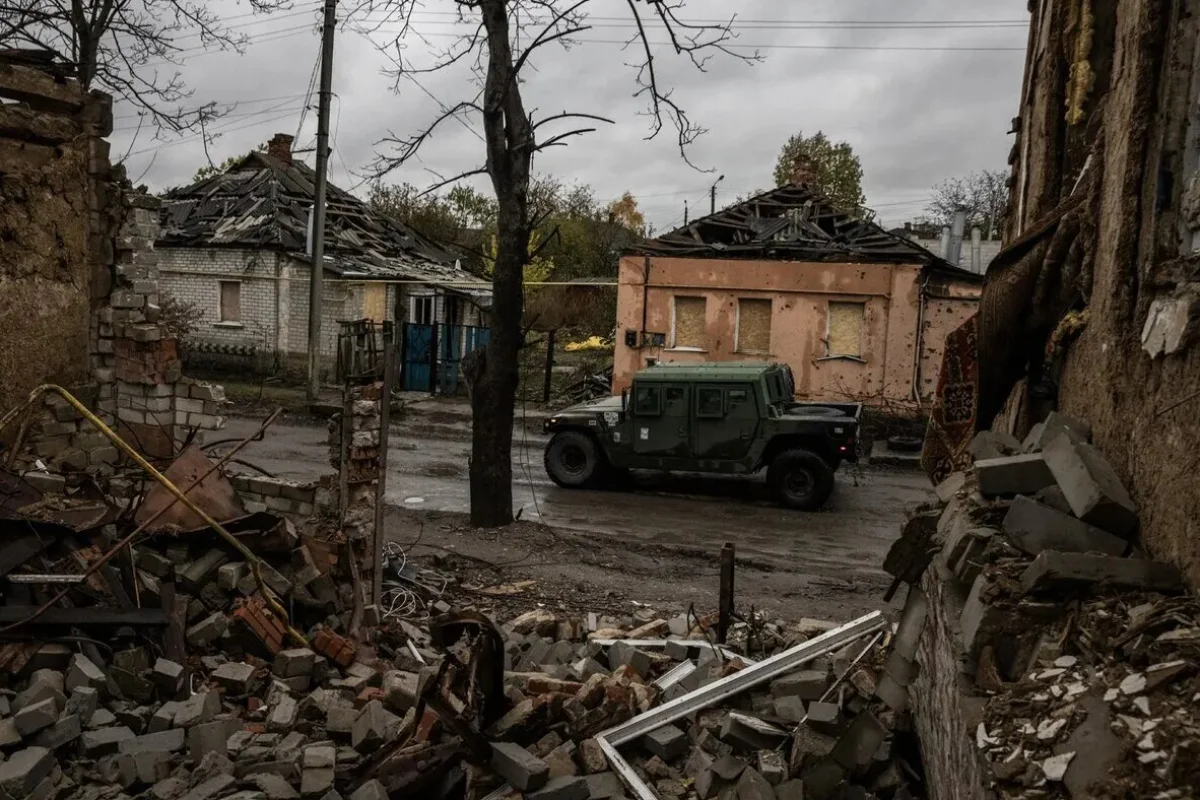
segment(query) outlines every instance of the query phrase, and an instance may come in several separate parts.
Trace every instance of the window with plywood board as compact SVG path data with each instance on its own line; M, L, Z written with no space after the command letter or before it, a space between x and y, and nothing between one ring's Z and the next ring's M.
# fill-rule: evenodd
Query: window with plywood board
M740 298L738 302L737 321L737 351L747 353L770 353L771 343L772 299Z
M706 297L676 296L674 300L672 347L701 350L706 349Z
M240 306L240 297L241 281L219 281L219 321L223 323L241 323Z
M381 322L387 320L387 285L382 283L366 283L364 287L363 310L363 317L372 321Z
M866 304L851 302L830 302L828 306L827 335L826 341L827 357L843 357L862 358L864 354L863 341Z

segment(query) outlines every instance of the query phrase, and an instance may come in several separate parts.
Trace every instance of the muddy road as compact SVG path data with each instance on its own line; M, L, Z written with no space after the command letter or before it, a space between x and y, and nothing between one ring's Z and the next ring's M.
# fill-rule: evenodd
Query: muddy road
M419 538L413 556L458 553L506 566L502 575L479 576L479 582L512 580L515 574L537 579L546 601L593 607L617 597L650 602L715 606L717 552L727 540L737 545L739 606L754 604L796 616L839 618L880 607L889 579L879 568L898 531L906 509L933 496L923 473L883 467L840 469L834 496L825 510L814 513L787 511L770 503L762 480L637 473L629 491L584 491L559 489L546 476L540 459L546 438L517 427L514 444L514 507L520 509L520 524L496 533L471 530L466 521L469 504L467 473L469 422L434 415L409 417L392 428L387 487L389 537L406 545ZM252 443L242 452L245 458L283 478L310 479L328 471L325 425L276 422L263 442ZM224 436L242 436L254 431L254 419L228 419Z

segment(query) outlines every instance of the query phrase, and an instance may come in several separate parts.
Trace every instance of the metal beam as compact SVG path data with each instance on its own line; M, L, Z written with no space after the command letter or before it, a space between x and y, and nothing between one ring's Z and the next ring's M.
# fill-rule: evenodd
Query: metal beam
M883 628L886 622L881 612L875 611L717 681L679 698L652 709L600 734L611 743L618 746L636 739L664 725L719 702L799 667L820 656Z

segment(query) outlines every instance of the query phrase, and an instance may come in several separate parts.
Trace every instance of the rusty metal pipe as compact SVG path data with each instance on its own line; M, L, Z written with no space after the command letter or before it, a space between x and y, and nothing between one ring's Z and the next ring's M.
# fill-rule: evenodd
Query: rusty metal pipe
M78 412L153 478L173 495L174 499L123 539L88 568L86 575L91 575L129 544L135 536L144 530L177 502L181 502L215 530L250 563L260 593L271 610L284 620L287 633L307 647L307 639L291 625L286 611L270 594L262 577L261 560L241 542L187 497L186 492L191 490L215 471L242 447L252 441L258 430L223 456L183 492L141 455L65 389L54 384L43 384L30 393L30 404L46 392L54 392L60 395ZM71 591L65 589L26 618L0 629L2 634L35 620ZM260 427L260 431L266 429L283 411L278 408ZM14 412L10 412L0 422L0 429L10 422Z

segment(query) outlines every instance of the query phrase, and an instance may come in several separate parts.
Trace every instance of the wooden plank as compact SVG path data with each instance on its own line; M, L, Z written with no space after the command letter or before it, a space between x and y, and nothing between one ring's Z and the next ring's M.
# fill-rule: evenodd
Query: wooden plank
M167 618L161 609L149 608L126 610L89 607L87 608L50 608L29 625L33 626L105 626L160 627L167 625ZM0 606L0 624L9 624L19 622L27 618L38 609L33 606L10 606Z

